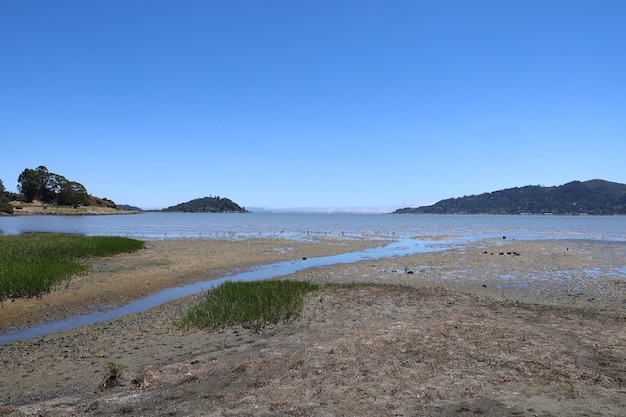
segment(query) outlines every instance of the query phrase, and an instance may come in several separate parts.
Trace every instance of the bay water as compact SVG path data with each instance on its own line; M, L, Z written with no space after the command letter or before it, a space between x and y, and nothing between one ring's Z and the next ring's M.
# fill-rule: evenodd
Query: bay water
M468 239L504 236L520 239L580 239L626 241L626 216L561 216L434 215L363 214L343 213L180 213L147 212L138 214L118 215L66 216L0 216L0 234L17 234L29 232L55 232L87 235L120 236L149 240L189 238L194 239L207 239L216 238L239 239L258 237L282 237L300 239L321 235L355 237L374 236L403 238L445 236L453 236Z

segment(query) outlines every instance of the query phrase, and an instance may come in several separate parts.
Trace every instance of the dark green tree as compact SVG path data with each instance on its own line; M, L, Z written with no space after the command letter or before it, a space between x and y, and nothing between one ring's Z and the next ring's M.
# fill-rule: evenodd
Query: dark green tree
M75 207L89 203L89 196L85 187L81 183L66 180L65 182L61 184L59 192L57 196L57 203L61 205L70 205Z
M2 212L12 214L13 212L13 206L8 203L9 199L6 195L5 197L5 192L6 190L2 181L1 179L0 182L0 212Z
M37 179L38 183L38 194L37 196L41 201L49 203L52 198L53 191L48 186L50 179L51 174L45 166L39 166L36 170Z
M18 178L18 188L23 195L26 202L32 202L35 198L45 203L53 204L58 202L59 196L69 181L63 176L49 172L45 166L39 166L35 170L26 168Z
M45 166L39 166L36 170L37 176L37 180L39 184L38 198L43 202L52 204L57 202L58 196L64 185L68 180L61 175L49 172Z
M35 170L27 168L19 175L18 180L18 190L24 195L24 199L27 203L31 203L35 199L39 197L40 183L38 179L38 174Z

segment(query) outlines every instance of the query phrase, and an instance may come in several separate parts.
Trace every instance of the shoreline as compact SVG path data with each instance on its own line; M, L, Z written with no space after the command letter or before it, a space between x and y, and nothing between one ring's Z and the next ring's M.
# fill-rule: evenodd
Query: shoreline
M145 242L145 248L136 252L121 254L111 257L86 259L81 261L88 266L88 273L73 276L67 280L60 282L56 289L40 298L23 298L3 302L0 306L0 333L9 333L49 322L62 320L98 311L104 307L111 308L118 307L170 288L179 287L201 281L209 281L229 276L247 269L252 269L259 265L352 252L380 246L390 241L381 239L337 239L329 238L306 242L286 239L264 238L255 238L241 241L210 239L175 239Z
M138 211L116 209L113 211L101 211L97 210L91 211L77 211L80 209L69 208L65 209L56 209L52 211L43 210L39 211L23 211L16 209L11 213L0 212L0 215L10 217L40 216L91 216L114 215L129 215L142 213Z
M322 266L305 266L289 275L290 279L304 280L318 284L385 284L409 286L438 285L486 293L496 297L514 299L533 299L542 304L576 306L626 313L626 267L621 266L621 254L626 247L624 242L585 240L534 240L508 241L492 238L452 245L446 249ZM88 272L74 276L60 283L53 291L38 298L21 298L0 303L0 334L7 335L48 323L58 322L89 314L114 310L165 291L192 285L197 282L222 281L243 272L252 272L261 266L270 267L275 263L343 254L383 246L393 241L389 239L358 239L322 238L307 242L272 238L254 238L246 240L182 239L146 241L146 247L138 252L121 254L111 257L81 260L88 266ZM449 236L436 237L428 236L427 241L449 240ZM197 295L192 294L159 303L168 303ZM564 273L568 274L568 280L561 279Z
M91 216L114 215L127 215L138 214L141 212L135 211L130 211L108 212L90 211L85 212L19 212L21 213L15 212L11 214L7 213L0 213L0 214L12 217L39 216Z
M141 313L73 330L0 346L5 376L0 382L0 415L108 415L112 414L216 416L229 414L295 416L372 413L378 415L466 416L470 414L532 416L625 415L626 407L626 281L623 270L624 243L588 241L503 241L494 239L433 252L308 269L284 278L329 284L307 298L301 319L269 328L258 334L239 326L216 331L180 329L175 319L203 294L182 298ZM262 239L253 241L214 241L168 241L156 242L142 253L93 261L91 273L73 279L58 293L72 294L96 282L105 290L107 278L118 277L110 282L143 291L142 277L194 278L187 271L203 268L211 273L237 270L256 259L313 257L314 251L348 251L344 239L306 244L286 240ZM118 364L124 373L119 386L102 389L106 363ZM543 277L559 277L563 282L553 286ZM611 297L594 298L600 289L611 293ZM377 245L381 241L359 241L358 245ZM32 314L45 314L37 307Z
M53 204L45 204L36 200L30 203L14 201L9 202L9 205L13 206L13 213L0 212L0 215L4 215L12 217L40 215L69 216L86 216L107 215L130 214L136 214L140 212L132 210L124 210L114 207L110 207L94 205L89 205L76 207L68 206L61 206Z

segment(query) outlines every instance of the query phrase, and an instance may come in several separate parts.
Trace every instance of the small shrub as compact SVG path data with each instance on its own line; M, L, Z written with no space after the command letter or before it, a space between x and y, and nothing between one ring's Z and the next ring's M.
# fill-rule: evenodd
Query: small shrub
M255 281L251 282L227 282L207 293L203 301L189 309L181 319L181 325L188 328L194 327L215 329L228 326L239 325L252 329L257 332L268 325L286 322L296 318L300 313L302 308L304 295L318 289L317 285L305 282L295 281Z
M110 362L105 365L105 374L102 386L103 389L109 388L121 385L122 381L123 373L123 369L120 365Z
M3 212L9 214L13 214L14 212L14 206L8 203L0 203L0 212Z

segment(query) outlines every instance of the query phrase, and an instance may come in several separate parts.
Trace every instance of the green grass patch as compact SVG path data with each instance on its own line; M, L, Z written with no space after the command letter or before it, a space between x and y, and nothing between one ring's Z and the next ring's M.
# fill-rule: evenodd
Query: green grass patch
M135 251L144 247L144 242L137 240L119 237L98 237L48 233L29 233L20 235L0 236L0 302L9 299L24 297L39 297L53 290L59 282L70 277L74 274L86 271L87 267L76 261L83 258L98 256L109 256L120 253Z
M227 282L212 290L208 291L204 299L186 312L181 319L181 325L188 328L194 327L214 329L237 325L242 325L257 332L269 325L289 321L298 317L301 312L304 298L307 293L317 290L319 286L311 283L296 281L275 281Z

